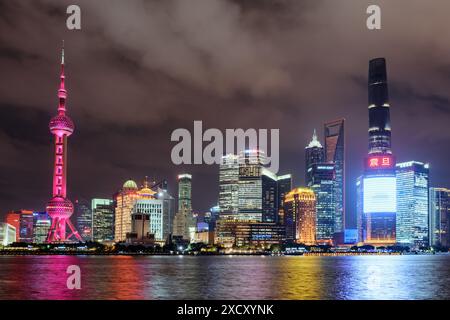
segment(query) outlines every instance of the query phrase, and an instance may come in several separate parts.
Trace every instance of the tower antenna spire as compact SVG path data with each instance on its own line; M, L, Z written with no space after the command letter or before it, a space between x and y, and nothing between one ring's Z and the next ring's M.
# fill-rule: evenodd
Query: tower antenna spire
M65 42L66 41L62 40L62 44L61 59L61 64L63 65L65 64L64 57L64 52Z
M47 204L46 210L52 220L52 224L48 232L47 238L47 242L61 242L70 241L71 237L81 242L83 240L71 222L70 219L74 211L73 203L67 197L67 141L69 136L73 133L75 128L72 120L66 113L65 105L67 97L67 93L64 83L64 40L63 42L61 64L61 80L60 87L58 91L58 114L50 120L49 128L54 137L54 143L55 149L54 153L53 188L52 198Z

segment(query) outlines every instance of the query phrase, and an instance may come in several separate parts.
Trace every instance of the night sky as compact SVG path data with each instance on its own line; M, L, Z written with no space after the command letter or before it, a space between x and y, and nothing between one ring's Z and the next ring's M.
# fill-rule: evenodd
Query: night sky
M78 0L82 13L82 31L69 31L66 27L66 7L75 1L50 0L16 1L0 0L0 216L11 210L24 209L43 210L51 195L53 139L48 129L48 121L56 112L61 40L65 39L68 112L75 122L76 132L69 139L68 198L110 197L131 177L140 183L145 175L157 179L168 178L170 193L177 195L176 174L184 172L193 173L193 208L202 213L218 202L218 165L175 166L171 163L170 152L175 143L170 142L170 133L179 127L193 131L193 120L202 120L205 128L280 128L280 174L293 173L296 186L304 183L304 149L316 127L323 142L323 122L343 117L347 119L347 221L350 226L354 224L355 202L355 179L361 172L367 148L368 113L367 108L367 83L368 61L376 57L386 57L390 95L393 149L398 161L418 160L431 163L431 186L450 187L450 101L450 47L449 28L450 2L446 0L346 1L297 1L244 1L206 0L128 1ZM371 31L366 28L366 9L369 4L379 4L382 10L382 30Z

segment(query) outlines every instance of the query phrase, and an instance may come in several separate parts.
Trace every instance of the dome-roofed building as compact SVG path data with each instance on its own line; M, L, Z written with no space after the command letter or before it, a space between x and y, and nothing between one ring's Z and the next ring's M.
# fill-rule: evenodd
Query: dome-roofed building
M123 186L123 190L138 190L138 186L135 181L134 181L130 179L125 182Z

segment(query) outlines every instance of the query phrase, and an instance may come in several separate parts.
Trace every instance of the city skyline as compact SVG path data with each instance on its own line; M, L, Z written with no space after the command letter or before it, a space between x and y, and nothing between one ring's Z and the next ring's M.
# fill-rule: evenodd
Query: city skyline
M161 88L164 94L145 91L143 87L126 88L123 93L136 92L146 104L139 107L139 101L130 95L124 95L132 101L124 101L124 107L112 102L107 82L97 81L97 85L86 87L81 81L103 80L101 73L107 65L95 66L85 57L93 52L80 45L85 40L82 34L75 36L52 32L45 46L11 42L11 36L1 33L4 55L0 55L0 67L9 62L16 72L8 73L12 91L6 93L2 84L0 105L2 126L1 145L6 155L1 161L0 215L4 216L8 211L23 209L43 210L51 185L51 139L45 125L54 110L55 68L56 53L61 38L67 38L69 81L68 86L72 97L69 103L70 112L79 127L71 140L69 155L69 197L73 200L80 198L110 198L127 179L148 175L158 180L169 179L169 193L177 194L176 176L180 173L187 172L193 174L192 203L195 212L205 212L218 202L218 166L175 166L170 163L170 130L181 127L190 129L195 119L204 119L208 127L229 128L280 128L280 173L292 173L294 180L293 186L304 186L304 146L309 142L312 130L317 127L320 141L324 143L321 129L324 123L337 118L345 117L348 147L346 152L347 168L347 217L351 226L355 225L355 181L362 169L361 159L367 153L366 140L367 124L365 79L367 61L378 56L386 56L389 63L391 110L391 119L395 128L393 147L398 162L414 160L430 163L430 187L449 187L449 168L445 164L448 151L438 145L448 145L449 134L444 125L449 117L449 104L441 84L431 89L429 83L441 77L434 69L426 69L425 77L422 73L423 65L411 66L411 61L403 61L402 57L383 45L372 52L362 52L353 47L355 54L355 67L344 64L349 71L331 69L331 76L320 70L313 76L317 82L325 82L323 89L332 89L330 79L343 77L347 81L339 84L340 92L331 95L329 102L309 87L306 79L300 78L298 83L284 87L279 84L267 87L270 94L259 93L257 84L245 83L242 88L232 80L220 84L233 87L232 93L215 92L222 86L207 87L182 75L170 74L165 68L161 70L142 61L127 49L122 52L115 47L115 59L107 61L116 82L124 80L127 85L136 84L134 79L117 77L116 72L122 69L136 71L139 79L144 78L147 85ZM134 113L142 113L148 122L144 123L130 115L124 117L122 109L131 108ZM213 105L223 119L217 120L205 113L207 105ZM29 96L17 94L19 79L25 83ZM184 97L193 97L192 101L168 101L172 93ZM239 3L244 18L256 9ZM109 35L102 45L117 45L118 40ZM106 166L94 171L91 165L97 160ZM7 52L23 52L22 58L12 58ZM249 114L225 115L241 108ZM103 57L106 53L99 47L96 57ZM293 93L300 88L305 88L304 96ZM381 37L364 31L368 39ZM297 71L287 75L293 79L300 77ZM25 189L18 183L24 179L28 182ZM308 113L311 107L317 107L317 114ZM12 7L4 4L5 12L11 13ZM263 9L258 9L257 13L263 16L268 13ZM186 108L192 110L192 115L182 114ZM409 86L419 86L422 90L413 91ZM280 8L280 14L287 15L286 8ZM185 120L173 115L180 111ZM111 113L105 113L105 105L111 108ZM294 62L290 62L297 69L301 67ZM423 59L418 49L416 57ZM0 79L3 84L6 79L3 74ZM251 111L243 105L254 106ZM25 31L20 28L11 34ZM418 82L414 75L423 77ZM27 157L31 149L34 156ZM153 110L160 116L155 119ZM15 130L21 125L21 133ZM145 105L152 111L149 115ZM277 21L272 22L281 29ZM319 101L312 103L315 96ZM28 64L32 69L22 67Z

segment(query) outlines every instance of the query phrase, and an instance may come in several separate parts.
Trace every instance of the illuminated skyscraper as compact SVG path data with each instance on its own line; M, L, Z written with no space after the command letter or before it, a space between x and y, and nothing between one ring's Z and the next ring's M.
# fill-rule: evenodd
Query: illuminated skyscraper
M442 188L429 188L429 213L430 233L429 237L431 246L437 246L450 247L450 189Z
M398 244L418 248L429 245L429 223L428 219L429 203L429 164L415 161L397 163L396 168L397 190L396 234L396 240Z
M276 222L281 225L284 225L284 215L285 217L284 208L284 203L286 195L292 190L292 175L290 174L285 174L287 175L278 176L277 179L277 199L278 217Z
M92 212L92 237L93 241L102 242L112 242L114 239L114 204L113 200L109 199L92 199L90 211Z
M251 221L260 222L262 221L263 201L263 188L262 184L263 166L265 162L265 155L263 151L257 150L246 150L239 153L239 179L238 186L239 208L238 220L245 221Z
M364 165L365 169L364 175L357 180L357 216L359 229L360 241L367 244L380 245L388 245L396 243L396 228L397 190L395 172L395 159L392 155L391 148L391 130L389 116L389 109L386 68L385 58L378 58L370 61L369 66L368 96L369 112L369 150Z
M231 154L229 154L222 157L221 163L219 169L219 208L221 216L230 216L232 217L238 215L239 203L238 192L239 170L238 156Z
M164 188L158 188L155 196L157 199L162 201L163 205L163 228L162 235L163 239L167 239L172 233L173 229L173 225L176 211L176 207L175 198L170 195L167 190L167 186L164 186Z
M67 197L67 138L73 134L75 128L72 119L66 115L66 106L67 92L65 88L64 61L64 47L62 53L61 67L60 86L58 93L59 102L58 109L58 114L50 120L49 126L50 132L55 136L55 155L53 175L53 197L48 203L46 209L52 220L52 224L47 237L47 242L55 242L71 240L72 237L79 241L83 241L80 236L72 224L70 218L74 211L74 207L72 203ZM68 236L66 233L66 225L70 232Z
M138 187L136 183L132 180L128 180L123 186L123 188L116 194L114 198L115 206L115 230L114 234L116 242L125 241L126 239L126 234L131 232L131 215L133 211L134 206L136 202L139 197L138 192Z
M286 195L284 203L286 234L286 239L288 242L297 241L295 242L308 245L312 245L316 243L316 198L313 190L306 188L298 188L294 189Z
M391 154L391 134L390 111L387 76L386 67L386 60L382 58L371 59L369 66L368 96L369 106L369 154Z
M278 203L279 201L277 196L278 186L278 177L266 168L262 168L261 173L262 199L262 211L261 222L267 222L274 223L278 221Z
M93 241L93 220L91 208L91 204L87 201L83 199L75 200L75 212L77 229L83 241Z
M314 191L316 198L316 209L317 213L316 220L316 239L318 243L325 244L332 244L335 236L335 211L336 206L334 193L335 187L335 168L333 163L317 163L310 166L309 174L311 178L307 186Z
M12 224L0 222L0 246L6 246L12 243L16 242L16 229Z
M15 242L20 242L20 218L21 216L20 211L12 211L8 213L6 217L6 223L14 227L16 231L16 237Z
M178 177L178 211L175 216L173 228L173 235L178 236L182 236L186 240L190 240L193 233L195 233L195 227L196 223L193 216L191 199L192 185L192 175L188 174L180 174Z
M334 216L335 222L334 230L336 239L343 240L343 235L345 228L345 217L346 209L345 205L346 189L345 176L346 172L345 167L345 119L340 119L326 123L324 127L325 131L325 162L334 164L335 170L335 182L334 191L335 205L336 207Z
M312 179L311 174L311 169L312 165L319 163L323 163L325 159L324 154L324 149L319 141L315 129L313 134L312 139L308 145L305 149L305 170L306 172L305 177L306 185L309 185Z
M49 230L51 226L51 219L49 215L45 212L34 212L33 214L34 218L33 235L33 243L44 243L46 240L48 233Z

